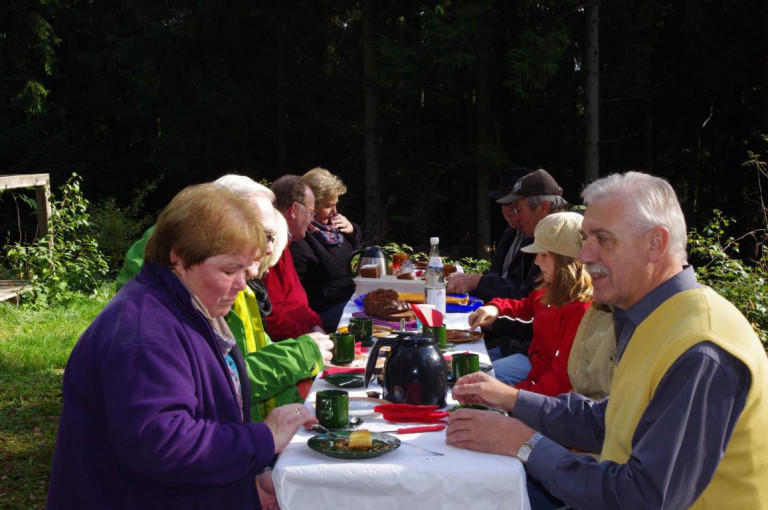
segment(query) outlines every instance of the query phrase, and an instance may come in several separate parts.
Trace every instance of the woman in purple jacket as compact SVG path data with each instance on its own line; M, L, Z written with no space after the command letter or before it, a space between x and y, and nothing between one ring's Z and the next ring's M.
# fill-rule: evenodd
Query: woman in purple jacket
M246 274L265 251L265 236L251 206L237 196L212 184L187 187L164 209L147 244L143 268L104 309L78 341L67 364L63 384L63 406L51 475L48 508L218 508L260 508L254 480L286 445L299 426L317 422L310 412L298 403L277 408L261 423L249 423L248 378L240 353L224 318L246 281Z

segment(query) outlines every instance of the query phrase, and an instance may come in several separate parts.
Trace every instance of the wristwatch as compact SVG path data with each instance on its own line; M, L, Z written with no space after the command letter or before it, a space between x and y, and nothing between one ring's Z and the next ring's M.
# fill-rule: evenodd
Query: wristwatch
M542 437L542 434L537 432L532 436L520 447L516 456L524 464L526 464L531 453L534 447Z

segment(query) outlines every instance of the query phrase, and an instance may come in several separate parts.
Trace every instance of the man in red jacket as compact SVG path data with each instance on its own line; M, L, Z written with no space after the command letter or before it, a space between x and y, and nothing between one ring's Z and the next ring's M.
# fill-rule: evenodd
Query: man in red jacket
M316 332L325 333L320 316L310 308L306 293L297 275L289 248L285 249L279 261L263 278L269 298L273 305L273 312L266 317L266 329L272 340L277 341L288 338L294 338L307 333ZM276 180L270 187L275 194L275 206L286 219L291 239L302 239L315 214L314 205L314 193L301 177L294 175L285 175Z

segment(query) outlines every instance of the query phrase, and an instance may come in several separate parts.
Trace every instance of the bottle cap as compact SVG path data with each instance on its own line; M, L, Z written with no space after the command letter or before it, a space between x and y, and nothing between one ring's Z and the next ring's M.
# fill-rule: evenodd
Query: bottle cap
M431 237L430 240L430 244L432 245L439 244L439 237Z

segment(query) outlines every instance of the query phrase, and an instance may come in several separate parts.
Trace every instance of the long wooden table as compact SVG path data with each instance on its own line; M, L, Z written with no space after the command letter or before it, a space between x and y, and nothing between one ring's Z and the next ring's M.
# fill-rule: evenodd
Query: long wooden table
M404 445L394 451L377 458L361 460L345 460L328 457L309 448L306 442L314 434L301 428L280 456L273 471L273 478L280 507L284 510L315 508L386 509L404 508L435 509L530 509L523 466L516 458L475 452L450 446L445 443L445 431L398 435L402 443L413 443L444 454L441 458ZM390 424L372 411L370 403L358 400L362 405L357 409L354 400L350 405L351 413L361 416L364 421L363 427L374 431L406 427L410 424ZM455 351L473 351L481 354L481 361L490 363L483 340L456 345ZM313 411L316 391L336 388L319 377L313 382L306 404ZM449 328L467 328L467 314L447 314L445 322ZM373 381L368 388L346 389L352 397L365 397L368 390L382 390ZM353 313L361 310L351 300L345 309L341 324L345 325ZM449 391L447 409L456 404Z

